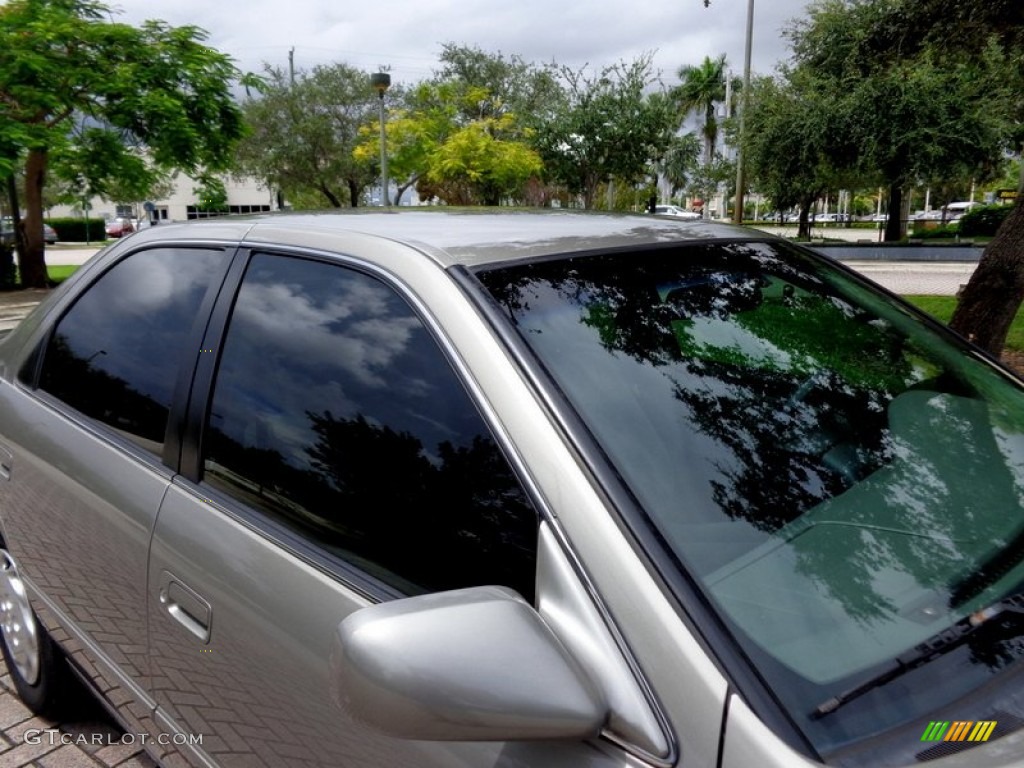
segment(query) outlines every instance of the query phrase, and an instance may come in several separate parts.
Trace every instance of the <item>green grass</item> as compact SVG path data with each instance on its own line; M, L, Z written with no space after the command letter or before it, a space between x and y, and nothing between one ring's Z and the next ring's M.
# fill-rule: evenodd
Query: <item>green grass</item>
M957 298L950 296L916 295L906 295L903 298L918 308L934 317L944 323L948 323L951 318L956 306Z
M48 276L51 281L55 283L59 283L65 280L78 269L78 265L56 265L47 267Z
M957 298L950 296L908 295L903 297L912 304L944 323L948 323L951 318L957 303ZM1024 351L1024 306L1016 316L1010 328L1005 345L1007 349L1014 351Z

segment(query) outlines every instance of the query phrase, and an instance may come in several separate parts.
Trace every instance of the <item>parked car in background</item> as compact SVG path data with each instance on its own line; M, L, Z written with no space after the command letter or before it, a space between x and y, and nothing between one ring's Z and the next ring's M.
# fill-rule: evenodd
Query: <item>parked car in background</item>
M945 206L946 215L948 221L953 222L957 221L966 213L975 207L981 206L981 203L969 201L959 201L950 203Z
M4 245L11 246L15 241L14 221L9 217L4 217L0 223L0 240ZM57 234L52 227L44 222L42 226L42 230L44 242L49 245L55 244L58 240Z
M109 238L120 238L135 231L135 227L131 220L126 218L115 218L108 221L105 227L105 232Z
M812 221L817 224L832 223L845 223L852 220L851 214L836 212L831 213L817 213L812 216Z
M694 220L701 219L701 214L673 205L655 205L654 214L673 216L678 218Z
M0 644L14 688L36 714L58 713L77 675L96 689L127 730L167 765L462 768L782 768L1024 764L1024 499L1024 384L948 330L835 261L752 229L639 215L402 210L217 219L149 228L105 249L64 283L0 344Z

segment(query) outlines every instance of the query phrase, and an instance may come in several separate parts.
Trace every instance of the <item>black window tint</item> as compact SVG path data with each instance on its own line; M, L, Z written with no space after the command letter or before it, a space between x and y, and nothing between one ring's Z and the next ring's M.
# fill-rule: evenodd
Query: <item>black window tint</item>
M155 249L137 253L115 265L88 288L59 322L46 349L39 387L85 414L112 427L157 454L161 451L177 371L205 292L224 267L226 252L201 249Z
M251 262L237 298L220 361L205 439L205 480L406 594L485 584L505 584L532 598L537 518L501 452L444 355L418 317L398 294L374 277L338 265L259 254Z

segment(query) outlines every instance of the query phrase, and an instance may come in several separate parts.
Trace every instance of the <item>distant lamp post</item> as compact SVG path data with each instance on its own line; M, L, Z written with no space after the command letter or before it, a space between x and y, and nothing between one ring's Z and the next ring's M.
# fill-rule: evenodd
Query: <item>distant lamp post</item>
M371 86L377 90L379 97L380 148L381 178L381 206L389 206L387 160L384 100L384 96L391 83L390 73L382 72L371 74L370 79Z

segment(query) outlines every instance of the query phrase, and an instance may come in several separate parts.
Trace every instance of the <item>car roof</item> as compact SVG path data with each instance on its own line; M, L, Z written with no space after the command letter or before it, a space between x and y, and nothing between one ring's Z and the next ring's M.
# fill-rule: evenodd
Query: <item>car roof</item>
M255 245L260 243L290 245L342 252L351 247L355 235L402 243L424 252L444 267L460 264L468 266L570 253L635 247L686 240L763 238L768 236L739 227L708 222L661 219L642 215L550 210L526 211L511 209L379 208L338 212L297 213L285 212L251 216L231 216L174 224L163 224L142 230L130 238L135 245L151 240L223 240Z

